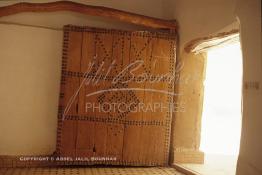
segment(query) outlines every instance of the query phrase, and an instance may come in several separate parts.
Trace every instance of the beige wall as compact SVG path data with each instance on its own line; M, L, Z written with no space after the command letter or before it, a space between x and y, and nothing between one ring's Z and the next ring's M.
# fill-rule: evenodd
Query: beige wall
M41 154L51 153L55 149L56 129L56 117L58 101L61 57L62 37L62 32L43 29L10 25L4 25L0 24L0 79L1 83L0 90L0 104L1 108L0 113L0 155Z
M235 0L177 0L167 0L166 6L168 6L167 11L168 14L173 15L174 19L178 20L179 24L180 46L182 46L186 43L193 39L200 37L206 36L212 33L216 33L217 31L230 24L236 20L234 15L235 5Z
M262 141L261 137L262 129L261 125L262 123L262 110L261 106L262 102L262 68L261 45L261 0L252 0L250 1L238 0L237 5L236 12L240 22L241 38L242 51L243 53L244 75L243 79L244 83L253 82L259 83L260 87L259 89L243 89L243 117L242 132L240 152L237 171L237 175L258 175L262 174Z

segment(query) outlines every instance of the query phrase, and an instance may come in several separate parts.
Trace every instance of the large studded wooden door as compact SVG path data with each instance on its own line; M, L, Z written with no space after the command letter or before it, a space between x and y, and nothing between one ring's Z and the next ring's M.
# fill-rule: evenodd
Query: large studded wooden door
M86 27L64 26L64 40L62 66L62 72L58 119L57 146L56 154L60 156L64 156L73 158L73 164L107 164L130 165L167 165L169 156L170 131L172 115L171 107L173 97L175 53L175 44L176 37L174 33L170 32L135 32L92 28Z

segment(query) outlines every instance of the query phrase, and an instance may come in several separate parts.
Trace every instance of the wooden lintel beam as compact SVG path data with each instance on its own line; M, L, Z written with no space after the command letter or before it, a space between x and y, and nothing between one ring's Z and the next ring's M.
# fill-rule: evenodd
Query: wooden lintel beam
M77 3L69 1L56 1L58 2L40 3L28 3L26 2L18 3L7 6L0 7L0 17L11 15L24 12L45 12L66 11L70 11L79 13L87 15L104 17L138 25L159 29L167 29L176 30L176 24L174 20L165 20L146 16L142 15L115 9L106 7L98 6L94 6Z

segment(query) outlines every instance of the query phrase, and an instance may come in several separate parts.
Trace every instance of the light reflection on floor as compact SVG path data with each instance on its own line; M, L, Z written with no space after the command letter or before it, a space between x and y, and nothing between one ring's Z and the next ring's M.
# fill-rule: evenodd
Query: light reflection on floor
M236 172L237 156L231 155L220 155L210 154L206 154L205 157L205 163L203 164L180 164L183 166L189 169L199 173L202 175L235 175Z

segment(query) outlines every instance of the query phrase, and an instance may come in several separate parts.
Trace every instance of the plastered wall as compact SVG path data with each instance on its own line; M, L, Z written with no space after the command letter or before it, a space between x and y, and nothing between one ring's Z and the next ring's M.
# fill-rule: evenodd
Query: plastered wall
M262 121L262 110L261 106L262 102L262 66L261 43L261 1L259 0L246 1L242 0L238 0L236 8L236 13L240 23L241 43L243 55L243 69L244 73L243 78L244 87L243 88L243 111L242 132L241 139L240 152L237 169L237 175L258 175L262 174L262 141L261 137L262 129L261 125ZM259 87L258 89L247 86L251 83L256 83Z
M204 153L199 150L200 145L201 125L202 111L204 91L204 85L206 65L206 55L207 54L203 53L196 55L192 53L183 53L178 57L177 64L179 71L176 72L176 76L180 78L175 84L175 93L178 93L180 95L175 97L175 102L181 107L183 107L183 110L178 110L173 113L173 125L171 155L175 163L204 163Z
M45 29L0 24L0 79L1 83L0 90L0 104L1 108L0 113L0 155L46 154L53 151L55 144L57 106L59 90L60 68L61 62L62 32Z

